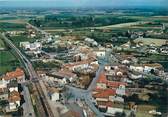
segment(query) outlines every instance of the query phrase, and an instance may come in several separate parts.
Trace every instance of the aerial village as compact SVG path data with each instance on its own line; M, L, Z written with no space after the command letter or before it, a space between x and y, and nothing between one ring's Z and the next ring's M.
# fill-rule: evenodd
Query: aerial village
M38 81L46 99L53 113L56 112L63 117L81 117L96 117L96 115L111 116L121 115L124 114L129 115L137 113L143 108L143 104L149 105L160 96L160 92L165 86L165 82L168 78L168 74L160 63L144 60L146 54L159 54L168 55L168 42L166 41L159 46L155 43L152 42L145 44L139 39L143 38L141 32L131 33L132 36L137 36L138 38L134 41L130 41L120 46L116 46L108 43L100 44L93 39L86 37L68 36L52 35L48 34L44 35L40 34L32 28L28 26L27 31L28 38L33 38L40 35L42 37L34 41L24 41L19 43L19 47L35 66L38 77ZM23 66L14 70L0 76L0 100L4 101L3 111L7 113L14 112L23 109L21 112L24 113L24 100L27 98L24 94L23 85L27 85L30 81L26 71ZM34 106L36 106L36 91L32 85L28 86L31 95L29 95ZM154 109L147 110L147 114L160 115L163 113L156 111L156 107L151 107ZM7 32L9 36L24 34L25 32L11 31ZM131 53L126 50L135 50ZM30 116L33 113L29 113Z

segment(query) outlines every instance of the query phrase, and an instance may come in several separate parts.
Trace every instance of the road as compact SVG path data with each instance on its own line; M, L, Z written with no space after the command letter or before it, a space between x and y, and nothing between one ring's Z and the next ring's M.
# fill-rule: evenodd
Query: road
M34 69L31 63L21 52L5 35L3 32L1 35L6 43L13 49L14 49L14 50L20 58L25 66L26 70L27 71L28 71L30 77L30 81L31 80L33 85L37 92L36 98L37 96L36 102L38 106L37 108L38 112L39 113L41 117L47 117L45 116L52 117L56 117L58 116L54 116L49 104L48 103L46 98L43 92L43 90L40 85L38 80L39 78ZM28 104L25 104L30 106L27 107L28 106L23 106L26 107L24 111L32 113L33 117L35 115L33 110L33 106L31 106L29 105L31 101L32 100L29 100L25 98L27 102L26 103ZM25 94L30 95L29 92L25 92ZM25 85L24 88L25 89L26 89ZM27 115L24 116L27 117ZM29 107L31 108L28 108Z
M24 114L24 117L35 117L35 115L34 110L32 105L31 100L30 94L28 88L26 86L22 85L23 87L24 92L23 93L24 98L25 102L22 106L24 110L23 114L24 112L23 116ZM30 113L31 113L31 114L30 115Z
M51 35L49 33L45 32L45 31L38 28L29 23L27 23L28 26L34 29L38 32L39 32L47 37L47 36Z
M93 103L93 99L92 94L93 89L95 89L97 80L98 80L100 74L104 69L104 64L100 64L99 68L96 73L95 78L94 77L90 85L87 90L85 90L69 86L66 86L69 90L70 93L74 95L73 96L76 98L74 99L84 99L86 103L89 107L96 115L98 117L104 117L102 113L97 109Z
M95 89L96 85L96 83L100 74L104 69L104 65L100 65L98 71L96 73L95 77L92 81L87 90L88 91L90 92L91 91L94 89Z
M76 98L74 99L84 99L89 108L95 113L97 117L104 117L103 113L102 113L96 108L94 104L93 105L94 100L92 96L92 91L96 88L96 84L100 74L104 69L105 64L107 63L110 55L110 52L108 52L105 57L99 60L99 68L96 73L95 78L93 78L93 79L87 90L85 90L69 86L66 86L69 90L70 93L74 95L73 96ZM115 60L110 60L114 63L116 59L116 58L114 55L113 57L110 57L113 59Z

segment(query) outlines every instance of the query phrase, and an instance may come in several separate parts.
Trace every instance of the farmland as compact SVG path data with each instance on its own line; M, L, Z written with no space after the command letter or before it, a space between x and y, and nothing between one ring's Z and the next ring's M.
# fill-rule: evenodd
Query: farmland
M8 71L14 70L16 67L20 66L20 64L17 58L17 57L14 56L11 50L9 51L0 51L0 74L2 74Z
M25 29L25 25L24 24L14 23L9 22L11 23L8 22L4 22L0 21L0 31L7 31L20 30L24 30Z
M145 46L146 45L149 45L153 43L154 44L157 46L160 46L165 44L167 40L165 39L161 39L147 38L140 38L136 39L133 41L137 43L138 42L143 42Z

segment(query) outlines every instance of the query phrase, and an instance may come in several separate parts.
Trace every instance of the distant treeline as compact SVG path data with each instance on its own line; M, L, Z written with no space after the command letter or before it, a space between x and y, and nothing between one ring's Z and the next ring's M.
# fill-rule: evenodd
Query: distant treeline
M25 25L23 24L10 23L4 22L0 22L0 28L4 30L11 28L17 29L18 28L25 28Z
M116 24L123 23L125 23L137 21L138 20L133 19L125 18L110 16L103 15L98 17L89 15L81 16L65 15L48 15L43 19L33 19L29 21L32 24L38 27L42 26L43 27L61 27L74 28L87 27L104 26Z

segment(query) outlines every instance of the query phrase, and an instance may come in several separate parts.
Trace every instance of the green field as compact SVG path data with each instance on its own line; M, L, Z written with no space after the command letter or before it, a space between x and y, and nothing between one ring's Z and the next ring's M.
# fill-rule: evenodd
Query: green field
M167 40L168 39L162 39L148 38L140 38L136 39L133 41L137 43L138 42L143 42L145 46L146 45L151 45L149 44L153 43L157 46L160 46L165 44Z
M21 19L13 19L1 20L0 18L0 23L7 23L20 24L25 24L26 21Z
M9 51L0 51L0 74L3 74L7 72L8 71L14 70L16 67L20 66L20 64L17 58L13 55L11 50Z
M21 41L22 42L27 41L31 42L35 41L33 39L29 38L26 37L28 36L21 35L19 36L13 36L10 38L13 43L18 47L19 47Z
M10 31L21 30L25 30L25 25L23 24L16 23L2 22L0 20L0 31Z

